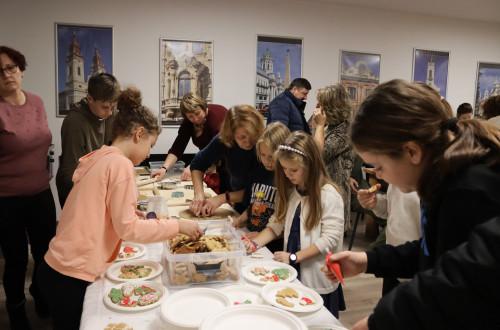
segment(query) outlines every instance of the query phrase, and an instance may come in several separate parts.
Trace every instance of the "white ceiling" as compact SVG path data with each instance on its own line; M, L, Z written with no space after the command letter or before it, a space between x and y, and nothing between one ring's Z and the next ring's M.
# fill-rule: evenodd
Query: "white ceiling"
M418 14L449 17L484 21L493 22L500 22L500 0L320 0L318 1L352 6L365 7L390 10Z

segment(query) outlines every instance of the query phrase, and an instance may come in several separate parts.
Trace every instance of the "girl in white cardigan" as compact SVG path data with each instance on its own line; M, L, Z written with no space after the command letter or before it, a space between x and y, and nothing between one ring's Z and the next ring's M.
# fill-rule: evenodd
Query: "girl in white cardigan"
M338 318L338 311L345 309L341 290L337 290L339 284L331 283L320 270L324 262L327 251L337 252L341 250L344 230L343 201L335 186L330 181L316 144L310 135L300 131L296 131L291 134L275 153L276 162L275 171L275 177L278 194L276 211L265 229L253 240L246 240L248 252L252 252L283 234L284 238L284 244L283 251L278 251L273 254L275 260L289 264L297 269L301 282L319 293L323 298L325 306Z

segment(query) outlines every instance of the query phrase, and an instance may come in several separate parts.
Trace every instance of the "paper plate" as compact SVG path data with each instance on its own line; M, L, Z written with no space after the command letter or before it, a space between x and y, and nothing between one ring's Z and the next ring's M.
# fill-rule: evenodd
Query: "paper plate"
M168 297L161 306L161 316L164 321L175 326L191 328L198 328L203 320L209 316L219 312L227 307L231 306L231 302L227 296L219 290L208 288L193 288L176 292Z
M273 261L260 261L249 264L242 268L242 274L244 278L248 281L252 283L261 285L265 285L269 283L287 283L292 281L297 278L297 272L294 268L287 264ZM276 281L272 279L277 277L273 276L273 270L284 269L288 270L289 276L284 279L278 277ZM266 273L260 275L253 273L258 269L262 269Z
M155 278L162 273L163 267L158 263L154 261L148 260L138 259L140 260L121 261L123 262L116 263L109 267L106 273L106 275L110 280L120 282L136 281L139 280L143 281ZM136 278L121 278L120 276L122 273L121 268L126 265L135 266L142 266L146 267L151 268L150 274L144 277Z
M275 284L268 284L262 288L261 295L267 303L284 310L299 313L310 313L319 310L323 305L323 299L318 293L311 289L300 284L290 283L277 283ZM287 297L277 297L278 292L282 292L284 290L288 290ZM312 300L312 304L302 305L300 303L306 300ZM297 297L291 297L291 292L297 295ZM280 298L284 299L283 303L279 302ZM288 306L284 304L284 303L291 304Z
M143 256L146 252L146 248L144 245L136 243L128 242L123 242L121 245L119 253L116 259L115 258L115 262L133 259L139 258ZM127 247L132 248L135 252L126 253L124 250Z
M308 326L308 330L346 330L348 329L340 326L328 325L310 325L312 326Z
M112 287L106 290L103 297L104 303L108 308L118 311L125 312L140 312L146 310L152 309L160 305L168 293L167 289L160 283L151 281L144 281L140 282L124 283L120 284ZM121 290L123 286L127 286L132 284L135 288L144 285L153 289L157 292L160 297L155 303L149 305L141 306L137 305L133 307L125 306L113 302L109 296L112 288ZM140 296L135 294L132 296L132 300L137 301Z
M285 330L307 330L306 324L294 315L269 306L255 305L247 305L245 306L235 306L225 309L220 312L205 319L201 325L200 330L249 330L262 329Z
M227 295L230 300L232 305L238 305L242 306L250 304L255 304L260 305L265 304L260 294L260 290L254 286L246 285L232 285L220 289L223 293Z

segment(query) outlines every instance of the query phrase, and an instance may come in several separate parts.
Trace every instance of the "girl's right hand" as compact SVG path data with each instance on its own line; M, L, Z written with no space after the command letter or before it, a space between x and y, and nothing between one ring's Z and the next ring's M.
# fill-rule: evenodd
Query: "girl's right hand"
M156 169L151 172L151 176L152 178L156 178L157 181L159 181L163 179L166 173L166 170L163 168L159 168L161 169Z
M197 221L189 220L178 220L179 226L179 232L184 234L195 240L199 238L203 233L203 231L201 230Z
M196 217L201 216L203 208L203 207L205 204L206 200L204 196L200 197L195 194L194 198L190 205L190 209Z
M377 193L376 191L372 193L367 189L359 189L357 193L357 198L361 206L365 209L374 209L377 203Z
M365 252L359 252L343 251L338 253L334 254L330 257L330 261L339 263L343 274L344 278L351 277L358 275L358 274L366 272L367 266L367 256ZM339 281L335 275L325 265L321 269L325 274L332 282L337 282Z

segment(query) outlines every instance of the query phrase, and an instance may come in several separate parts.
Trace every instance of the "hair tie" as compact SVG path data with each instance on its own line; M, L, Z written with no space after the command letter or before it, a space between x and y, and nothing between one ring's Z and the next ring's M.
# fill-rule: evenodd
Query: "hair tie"
M294 152L301 155L305 157L306 155L305 153L295 148L291 147L287 145L279 145L278 149L281 150L285 150Z
M441 124L442 131L443 130L448 130L456 134L457 132L458 134L458 127L457 122L458 124L458 118L449 118Z

